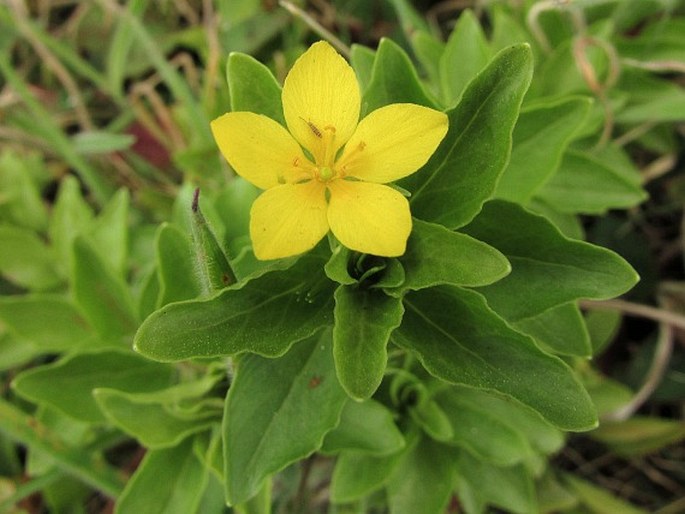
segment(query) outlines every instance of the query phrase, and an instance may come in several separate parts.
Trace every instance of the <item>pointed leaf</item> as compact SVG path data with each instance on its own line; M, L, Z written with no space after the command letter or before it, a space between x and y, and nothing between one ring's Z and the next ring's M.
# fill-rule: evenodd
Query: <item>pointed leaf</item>
M646 192L632 178L626 177L626 171L621 169L622 164L586 152L570 151L565 154L559 169L541 189L537 194L544 201L552 205L559 211L568 213L603 214L610 209L628 208L638 204L647 198ZM634 166L631 162L630 167Z
M74 296L80 308L90 323L106 341L116 341L122 337L133 333L138 325L132 299L125 283L103 260L100 254L84 236L79 236L74 241L73 256L74 254L72 275Z
M425 436L421 436L416 444L405 452L388 481L387 488L390 511L394 514L440 514L444 513L453 488L454 473L456 472L453 450Z
M0 297L0 321L6 325L16 336L29 341L36 346L36 350L41 353L60 352L80 347L93 338L94 334L87 322L70 301L59 295L28 295L26 296L12 296Z
M114 514L142 513L151 514L185 514L197 511L208 479L208 469L202 464L193 451L192 442L189 440L175 447L149 451L117 501Z
M399 452L386 456L378 456L363 452L351 452L345 452L337 459L331 482L331 502L336 503L345 503L358 500L378 489L385 483L402 458L403 452Z
M156 305L161 308L169 303L196 298L200 295L201 289L197 278L190 240L182 231L175 226L167 223L162 223L158 228L156 240L157 258L157 270L159 286L159 294Z
M241 504L256 494L267 477L295 461L305 457L320 448L325 434L338 423L341 411L347 398L335 376L330 331L326 331L297 344L284 356L272 360L255 355L246 355L239 362L235 378L227 396L223 427L224 439L225 485L229 504Z
M565 149L579 127L585 120L590 110L591 99L582 97L573 97L551 102L537 103L523 109L514 129L512 154L509 162L497 186L496 197L525 204L546 180L553 175L559 166Z
M401 181L401 186L412 192L410 200L413 215L426 221L440 223L452 229L465 225L478 213L482 205L494 192L498 178L506 165L510 153L513 127L517 118L523 96L527 89L532 75L532 56L529 46L524 44L510 47L497 54L489 64L467 87L458 105L447 112L449 119L449 130L439 147L425 166L418 172Z
M508 276L496 283L480 289L494 310L512 322L535 316L550 308L582 298L599 299L608 299L626 292L638 281L639 277L626 261L611 251L585 242L567 239L545 218L532 214L517 205L495 200L485 205L482 213L463 231L499 249L509 259L513 270Z
M449 37L443 53L439 61L442 95L447 106L455 106L466 86L488 63L492 54L484 33L481 24L472 11L468 9L461 13L455 26Z
M395 103L411 103L435 108L435 102L429 98L420 82L415 68L404 50L391 40L384 37L380 43L377 50L371 80L362 100L363 113L366 114L382 106Z
M466 451L460 451L456 465L458 470L457 489L460 498L468 500L464 502L467 508L477 506L482 507L486 505L497 506L516 514L530 514L539 512L535 495L533 477L523 466L501 467L494 466L475 458Z
M512 270L505 256L494 248L465 234L454 232L440 225L425 222L415 219L406 252L400 259L405 271L405 280L399 290L416 290L443 284L472 287L490 284L506 276Z
M197 357L229 355L246 351L268 356L282 355L295 342L310 336L322 328L332 324L333 284L323 274L324 260L315 254L304 255L291 269L268 273L250 281L234 285L210 299L187 301L168 305L155 312L143 322L135 337L135 349L142 354L159 361L175 361Z
M87 232L96 249L101 252L101 257L114 272L120 276L125 276L128 253L128 222L130 197L128 190L121 188L104 207L102 211L89 227Z
M271 72L265 65L248 55L234 52L229 55L226 71L232 111L247 111L262 114L285 125L281 100L281 88Z
M175 446L191 434L208 429L218 424L221 412L220 408L209 409L205 408L195 412L182 412L171 404L160 401L161 398L142 393L128 393L109 388L98 388L92 392L98 405L108 420L128 434L137 439L143 445L148 448L161 448ZM195 402L199 401L201 397L196 397Z
M404 447L404 438L393 420L393 413L381 403L370 399L363 402L350 401L346 402L338 426L326 435L322 451L328 453L338 452L342 450L364 451L378 455L395 453Z
M335 291L335 325L333 334L335 365L338 378L349 395L356 399L365 399L370 397L381 383L387 363L387 344L391 333L401 322L403 311L401 299L388 296L381 290L342 285Z
M127 392L145 392L163 388L169 385L174 371L171 367L150 361L134 354L130 350L122 351L107 350L96 352L83 352L50 364L31 369L20 374L13 383L14 389L23 396L39 404L47 404L77 419L93 423L99 423L105 420L98 407L92 394L93 389L107 387Z
M41 239L31 230L8 225L0 227L0 275L17 286L36 291L49 290L60 284L61 280L56 272L57 264L49 249Z
M588 395L571 371L562 361L539 350L530 338L513 330L489 308L482 296L472 291L454 287L443 286L410 293L404 299L406 311L402 324L393 334L393 340L399 345L415 353L430 373L451 383L498 391L511 396L541 413L550 422L565 430L586 430L597 424L594 408ZM549 395L549 387L554 387L555 395Z
M581 313L576 303L571 302L550 309L536 316L522 320L514 324L515 328L533 337L543 349L561 355L570 355L589 358L592 354L590 338Z

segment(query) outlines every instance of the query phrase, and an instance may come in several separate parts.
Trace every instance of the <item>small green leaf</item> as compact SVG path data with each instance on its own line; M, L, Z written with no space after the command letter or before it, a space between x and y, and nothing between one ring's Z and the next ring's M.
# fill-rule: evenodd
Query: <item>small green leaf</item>
M528 442L523 435L508 424L506 418L502 419L492 412L485 406L474 404L467 400L462 400L460 393L463 388L449 388L439 394L436 400L450 421L453 432L451 437L447 443L464 448L482 460L498 466L510 466L523 461L530 457L533 451Z
M57 258L57 262L64 276L68 274L72 267L73 254L72 249L73 240L78 234L83 232L90 223L94 215L92 210L83 198L78 180L72 176L67 176L61 182L56 201L50 218L49 231L49 236Z
M399 291L422 289L442 284L446 284L472 287L490 284L506 276L512 270L505 256L494 248L465 234L454 232L440 225L425 222L415 219L412 232L408 241L406 253L400 259L405 271L405 280Z
M0 275L15 285L34 291L42 291L52 289L61 283L61 279L56 270L56 262L50 250L45 244L32 230L11 226L0 226Z
M592 438L605 444L613 451L625 457L633 457L655 452L660 449L670 445L681 443L685 438L685 427L681 421L641 416L618 422L605 422L591 433Z
M386 456L378 456L363 452L343 452L337 459L331 482L331 502L336 503L343 503L355 501L360 499L381 487L392 473L402 457L403 452L399 452Z
M235 378L227 396L223 428L226 496L230 504L242 504L257 493L266 478L289 464L306 456L320 448L325 434L337 424L344 404L347 398L335 376L330 331L326 331L294 345L288 353L278 359L269 359L254 355L246 355L239 361Z
M620 169L622 164L585 152L569 151L565 154L558 171L538 192L538 196L561 212L591 214L604 214L607 210L632 207L647 199L647 194L641 186L625 176L626 171ZM639 176L636 169L632 176ZM634 166L631 162L630 167Z
M615 115L618 123L632 124L649 123L680 122L685 119L685 92L682 87L671 80L657 77L652 73L641 70L632 70L625 67L622 71L619 87L628 94L628 103Z
M120 134L99 130L92 130L88 131L82 131L77 133L70 139L76 152L83 155L104 154L126 150L134 144L136 140L135 136L128 134Z
M419 440L406 451L397 465L387 483L388 503L392 514L440 514L444 513L453 488L455 469L454 453L452 449L436 442L426 436L419 436Z
M412 418L423 431L434 440L443 442L451 440L454 434L450 420L446 413L437 402L426 396L415 406L410 408L409 411Z
M480 512L485 511L484 506L488 505L497 506L509 512L520 514L526 514L539 512L535 495L533 479L530 473L520 465L508 467L499 467L491 465L475 458L465 451L461 451L455 464L457 468L457 492L467 511Z
M285 123L281 100L281 88L271 72L266 66L249 55L234 52L229 55L226 70L232 111L248 111L267 116L285 126Z
M0 297L0 319L17 337L31 342L39 353L62 352L82 347L87 343L92 342L94 335L91 328L80 312L66 298L56 295L29 295L25 296L12 296Z
M138 325L132 300L125 283L106 264L90 242L84 236L78 236L74 242L74 255L72 276L74 296L78 305L90 323L106 341L116 341L124 336L133 334Z
M571 97L559 100L535 103L523 109L514 129L512 154L509 162L497 186L496 197L503 199L525 204L545 181L555 173L561 161L563 153L579 127L585 121L590 110L591 99L583 97Z
M424 31L418 31L411 35L411 44L414 51L419 62L430 79L431 91L438 96L440 92L440 76L439 65L445 46L443 42Z
M352 44L351 49L350 62L355 71L362 93L367 89L372 77L372 73L375 60L376 52L370 48L357 44Z
M129 207L130 201L128 190L121 188L104 207L102 211L89 227L87 232L90 239L94 244L95 249L99 250L102 258L119 276L125 277L128 254L128 245L129 241L128 226Z
M543 349L561 355L569 355L589 358L592 354L590 338L581 313L576 303L570 302L550 309L536 316L522 320L514 324L515 328L533 337Z
M128 434L137 439L145 447L153 449L175 446L191 434L208 429L217 424L220 418L221 408L205 409L198 412L183 412L175 409L173 404L162 403L159 398L145 393L127 393L115 389L103 388L97 388L92 392L99 407L108 420Z
M197 278L190 240L182 231L175 226L167 223L162 223L158 228L156 240L157 256L157 270L159 286L159 294L157 302L159 308L173 302L192 299L198 297L202 291Z
M366 114L385 105L396 103L411 103L435 108L435 102L428 96L419 80L416 70L404 50L390 39L383 38L379 44L370 82L361 102Z
M439 62L442 96L448 106L455 106L468 83L487 65L492 55L491 51L480 22L471 10L467 9L461 13L455 26L448 39L443 53Z
M511 396L541 413L550 422L565 430L586 430L596 425L596 415L590 398L570 369L562 361L539 350L530 338L512 329L488 307L483 297L473 291L447 286L408 293L404 300L406 311L401 325L393 334L393 340L400 346L417 354L425 368L432 374L448 382L497 391ZM555 395L549 395L549 387L554 387Z
M46 228L48 220L47 210L39 189L40 185L35 172L38 171L42 174L48 175L43 159L37 154L22 155L6 148L0 156L0 220L19 227L42 231Z
M379 402L370 399L363 402L350 401L346 402L338 426L329 432L325 437L322 451L326 453L335 453L346 450L367 452L377 455L385 455L394 453L402 449L405 445L404 438L394 422L392 412Z
M404 310L400 299L388 296L381 290L342 285L335 291L335 325L333 333L335 366L338 378L346 391L351 397L359 400L368 398L376 391L382 380L387 363L387 345L391 332L400 324Z
M570 474L564 474L564 482L575 494L579 499L581 503L589 508L592 513L599 514L614 514L619 512L622 514L647 514L647 511L638 508L620 499L604 489L588 482L580 479Z
M247 282L237 284L206 300L193 300L168 305L157 311L145 320L136 334L134 344L136 350L142 354L159 361L176 361L198 357L222 356L248 351L271 357L281 355L295 342L307 338L322 328L332 324L333 284L323 274L323 258L313 253L300 257L295 265L286 271L273 271Z
M612 251L581 241L567 239L545 218L532 214L517 205L499 201L493 201L486 204L479 216L463 231L499 249L509 259L513 271L504 279L480 289L493 309L508 320L514 322L537 315L550 308L582 298L608 299L626 292L638 281L639 277L626 261Z
M465 225L479 212L483 204L494 192L498 179L508 160L511 148L512 134L523 96L527 89L532 75L532 54L528 45L524 44L511 47L498 53L484 70L469 84L457 106L447 112L449 119L448 133L434 154L421 170L401 181L400 185L413 193L410 201L413 215L425 221L440 223L452 229Z
M236 282L236 277L220 245L214 232L203 215L199 205L199 188L197 188L193 199L192 208L193 213L191 223L195 260L197 264L199 281L205 293L212 293L220 290Z
M197 511L208 479L208 469L202 464L193 451L192 442L189 440L175 447L149 451L119 497L115 507L115 514L143 513L150 514L186 514Z
M20 374L13 382L13 388L21 395L39 404L47 404L74 418L93 423L100 423L106 420L98 408L92 393L95 388L111 388L126 392L144 392L164 388L170 384L174 371L171 367L150 361L127 351L108 350L96 352L85 352L73 355L56 362L28 370Z

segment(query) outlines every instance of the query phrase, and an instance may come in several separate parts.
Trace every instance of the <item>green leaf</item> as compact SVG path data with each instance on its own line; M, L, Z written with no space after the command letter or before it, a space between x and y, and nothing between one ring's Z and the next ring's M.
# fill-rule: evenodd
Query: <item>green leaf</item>
M135 136L128 134L119 134L101 130L80 131L71 138L72 143L76 152L83 155L104 154L126 150L132 146L136 140Z
M582 315L576 303L570 302L550 309L534 317L522 320L514 324L515 328L533 337L544 350L561 355L569 355L589 358L593 353L588 332Z
M426 221L440 223L452 229L465 225L479 212L483 204L494 192L497 181L509 158L513 129L524 94L528 87L532 73L532 56L529 46L524 44L508 48L497 54L486 68L469 84L457 106L447 112L449 119L448 133L434 154L421 170L401 181L400 185L413 193L410 199L413 215Z
M406 451L397 465L387 483L388 503L392 514L440 514L444 513L453 488L454 475L456 470L453 451L448 447L440 444L425 436L419 436L419 440Z
M204 293L212 293L220 290L227 286L237 282L235 274L229 263L225 254L218 241L214 232L202 213L199 203L199 187L195 192L192 207L192 216L191 225L195 258L198 271L198 280L201 284Z
M376 391L382 380L387 363L387 345L391 332L401 323L403 310L401 299L388 296L382 290L340 285L335 293L335 308L334 312L335 324L333 332L334 353L336 373L343 387L351 397L359 400L368 398Z
M581 503L588 507L593 514L614 514L619 512L622 514L645 514L648 512L638 508L616 497L606 490L602 488L580 479L570 474L564 474L564 482L571 490L580 499Z
M330 331L326 331L297 344L284 356L276 359L268 359L255 355L246 355L239 361L235 378L227 395L223 429L226 495L230 504L241 504L256 494L267 477L320 448L325 434L337 425L344 404L347 398L335 376Z
M213 409L204 408L195 412L189 409L179 409L173 402L165 401L164 391L153 393L127 393L115 389L97 388L92 392L99 407L108 420L128 434L136 438L145 447L154 449L175 446L188 436L200 431L206 430L217 424L220 417L221 409L218 405ZM197 396L193 399L197 402L202 398ZM178 386L172 389L179 390Z
M363 113L366 114L382 106L395 103L411 103L435 108L435 102L428 96L419 80L416 70L404 50L391 40L384 37L379 44L370 82L364 94L362 101Z
M455 106L468 83L487 65L492 55L491 51L480 22L469 8L461 13L455 26L449 37L443 53L439 62L442 96L448 106Z
M612 251L581 241L567 239L546 219L528 212L517 205L499 201L486 203L480 215L463 231L499 249L508 259L512 266L512 272L502 280L480 289L493 309L508 320L514 322L535 316L553 307L582 298L609 299L627 291L640 279L626 261Z
M101 257L108 265L113 270L120 276L125 276L128 253L128 222L130 197L128 190L121 188L105 206L102 211L88 229L88 234L96 249L100 250Z
M11 226L0 226L0 273L5 279L18 286L35 291L42 291L51 289L60 284L61 280L56 271L55 259L47 246L32 230Z
M585 317L585 321L591 342L593 355L599 355L613 340L619 328L623 318L620 311L604 310L590 310Z
M47 209L42 199L35 171L39 171L43 174L48 174L43 161L38 155L29 154L25 156L5 148L0 156L0 220L6 221L10 224L25 228L42 231L46 228L48 220Z
M267 67L249 55L234 52L229 55L226 70L232 111L247 111L264 115L279 122L285 127L285 123L281 100L281 88L271 72Z
M626 172L620 169L621 164L586 152L568 151L565 155L557 173L538 191L538 195L546 202L563 213L604 214L610 209L620 209L635 206L646 199L647 195L640 185L625 176Z
M519 514L529 514L539 512L534 492L534 485L532 476L521 465L509 467L496 467L475 458L465 451L461 451L455 464L457 468L457 492L467 512L482 512L485 505L491 505L500 507L508 512Z
M392 412L382 404L370 399L363 402L348 401L343 409L338 426L326 434L323 445L322 451L329 454L347 450L368 452L377 455L385 455L394 453L402 449L405 445L404 438L394 422Z
M591 433L592 438L601 442L609 447L613 451L627 458L649 454L667 446L681 443L685 438L685 427L682 422L675 420L637 416L621 422L605 422Z
M355 452L351 451L342 453L338 458L333 473L331 483L331 502L336 503L344 503L358 500L382 486L402 459L403 451L387 456L378 456L363 452Z
M482 296L472 291L453 287L442 286L410 293L404 299L406 311L401 326L393 333L393 340L400 346L417 354L425 368L432 374L450 383L497 391L511 396L541 413L548 421L565 430L586 430L595 426L596 416L590 398L572 372L562 361L539 350L530 338L512 329L489 308ZM555 395L549 395L549 387L554 387Z
M664 122L677 122L685 119L685 91L673 81L668 79L655 77L654 74L638 70L632 70L628 68L622 71L619 87L628 94L628 102L616 115L616 122L634 124Z
M69 175L62 180L54 207L50 218L49 235L52 245L55 250L58 265L64 276L68 274L72 268L73 254L72 249L73 241L78 234L83 232L90 223L94 215L92 210L82 196L78 180L74 177Z
M497 466L510 466L525 460L532 455L532 449L523 435L508 424L506 418L501 418L496 414L490 411L486 406L475 404L467 399L462 401L460 393L463 388L450 388L438 394L436 400L448 418L452 427L452 437L446 443L464 448L482 460Z
M164 388L170 384L174 371L171 367L150 361L127 351L106 350L97 352L84 352L67 357L53 363L28 370L17 376L12 385L19 394L39 404L49 405L76 419L93 423L102 423L105 419L97 405L92 393L95 388L111 388L126 392L144 392Z
M439 95L440 91L440 76L439 65L445 46L443 42L424 31L418 31L411 35L411 44L418 60L430 80L431 90L434 94Z
M37 352L42 353L62 352L82 347L86 344L92 342L93 336L92 330L80 312L64 297L56 295L28 295L26 296L12 296L0 297L0 320L14 335L35 345Z
M497 186L496 197L503 199L525 204L545 181L555 173L559 166L564 152L578 129L586 119L592 104L590 98L580 97L572 97L554 101L538 102L523 109L514 129L512 154L509 162Z
M400 259L405 271L405 279L399 291L416 290L443 284L472 287L490 284L506 276L512 270L505 256L494 248L465 234L454 232L440 225L429 223L414 219L412 232L408 240L406 252Z
M74 242L74 254L72 279L74 296L78 305L90 323L106 341L117 341L122 337L133 333L138 325L132 300L125 283L103 261L100 254L84 236L78 236Z
M175 226L164 222L159 227L156 238L157 256L157 270L159 286L159 294L156 306L161 307L173 302L192 299L200 295L201 289L197 279L191 244L188 236Z
M371 80L376 54L374 50L359 44L352 44L351 49L350 62L355 71L362 93L367 89Z
M281 355L295 342L307 338L322 328L332 324L332 308L333 284L323 274L323 258L311 253L300 258L294 266L286 271L274 271L247 282L236 284L207 300L193 300L168 305L155 312L143 322L135 336L134 347L141 354L160 361L177 361L191 358L227 355L248 351L271 357Z
M460 403L467 404L473 409L483 409L517 432L523 435L535 450L546 455L556 452L564 445L564 438L562 433L547 422L535 411L523 405L510 397L502 396L469 387L452 386L454 396L458 397Z
M118 499L115 508L115 514L143 513L150 514L184 514L197 512L208 477L208 469L203 466L193 451L191 440L172 448L153 450L148 452Z

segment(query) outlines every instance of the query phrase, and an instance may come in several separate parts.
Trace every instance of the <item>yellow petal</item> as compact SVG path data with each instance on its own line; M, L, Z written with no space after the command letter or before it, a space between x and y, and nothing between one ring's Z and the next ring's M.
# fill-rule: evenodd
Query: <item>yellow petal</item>
M280 185L263 192L252 205L250 216L250 232L255 256L262 260L275 259L296 255L310 250L325 236L329 229L326 213L327 207L324 184L314 180L306 183Z
M411 104L392 104L373 111L360 122L357 129L348 142L335 168L345 175L376 183L385 183L400 179L418 170L434 152L446 134L448 127L448 118L444 113L422 106Z
M311 46L296 62L286 77L282 92L282 99L285 119L289 130L300 144L312 153L319 165L330 165L337 151L351 136L358 122L360 107L360 91L354 71L344 59L327 42L321 41Z
M404 254L407 240L411 231L412 224L408 201L399 192L385 185L343 180L334 180L329 183L330 197L328 209L328 219L332 232L343 245L353 250L374 255L393 257Z
M211 121L211 128L219 149L236 173L260 188L267 189L284 182L291 183L312 176L302 169L308 162L299 145L279 123L265 116L249 112L231 112Z

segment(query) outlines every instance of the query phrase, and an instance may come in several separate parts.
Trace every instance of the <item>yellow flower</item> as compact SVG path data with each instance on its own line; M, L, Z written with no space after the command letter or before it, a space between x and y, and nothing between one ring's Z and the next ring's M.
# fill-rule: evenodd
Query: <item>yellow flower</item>
M448 121L444 113L415 104L392 104L375 110L359 122L361 98L354 70L328 43L322 41L311 46L296 62L286 78L282 92L283 111L288 130L270 118L250 112L230 112L216 119L210 124L220 151L238 174L264 191L253 203L250 215L250 233L256 258L264 260L293 256L310 250L330 231L345 246L356 251L382 256L398 256L404 253L412 224L409 204L402 194L385 184L413 173L426 162L446 134Z

